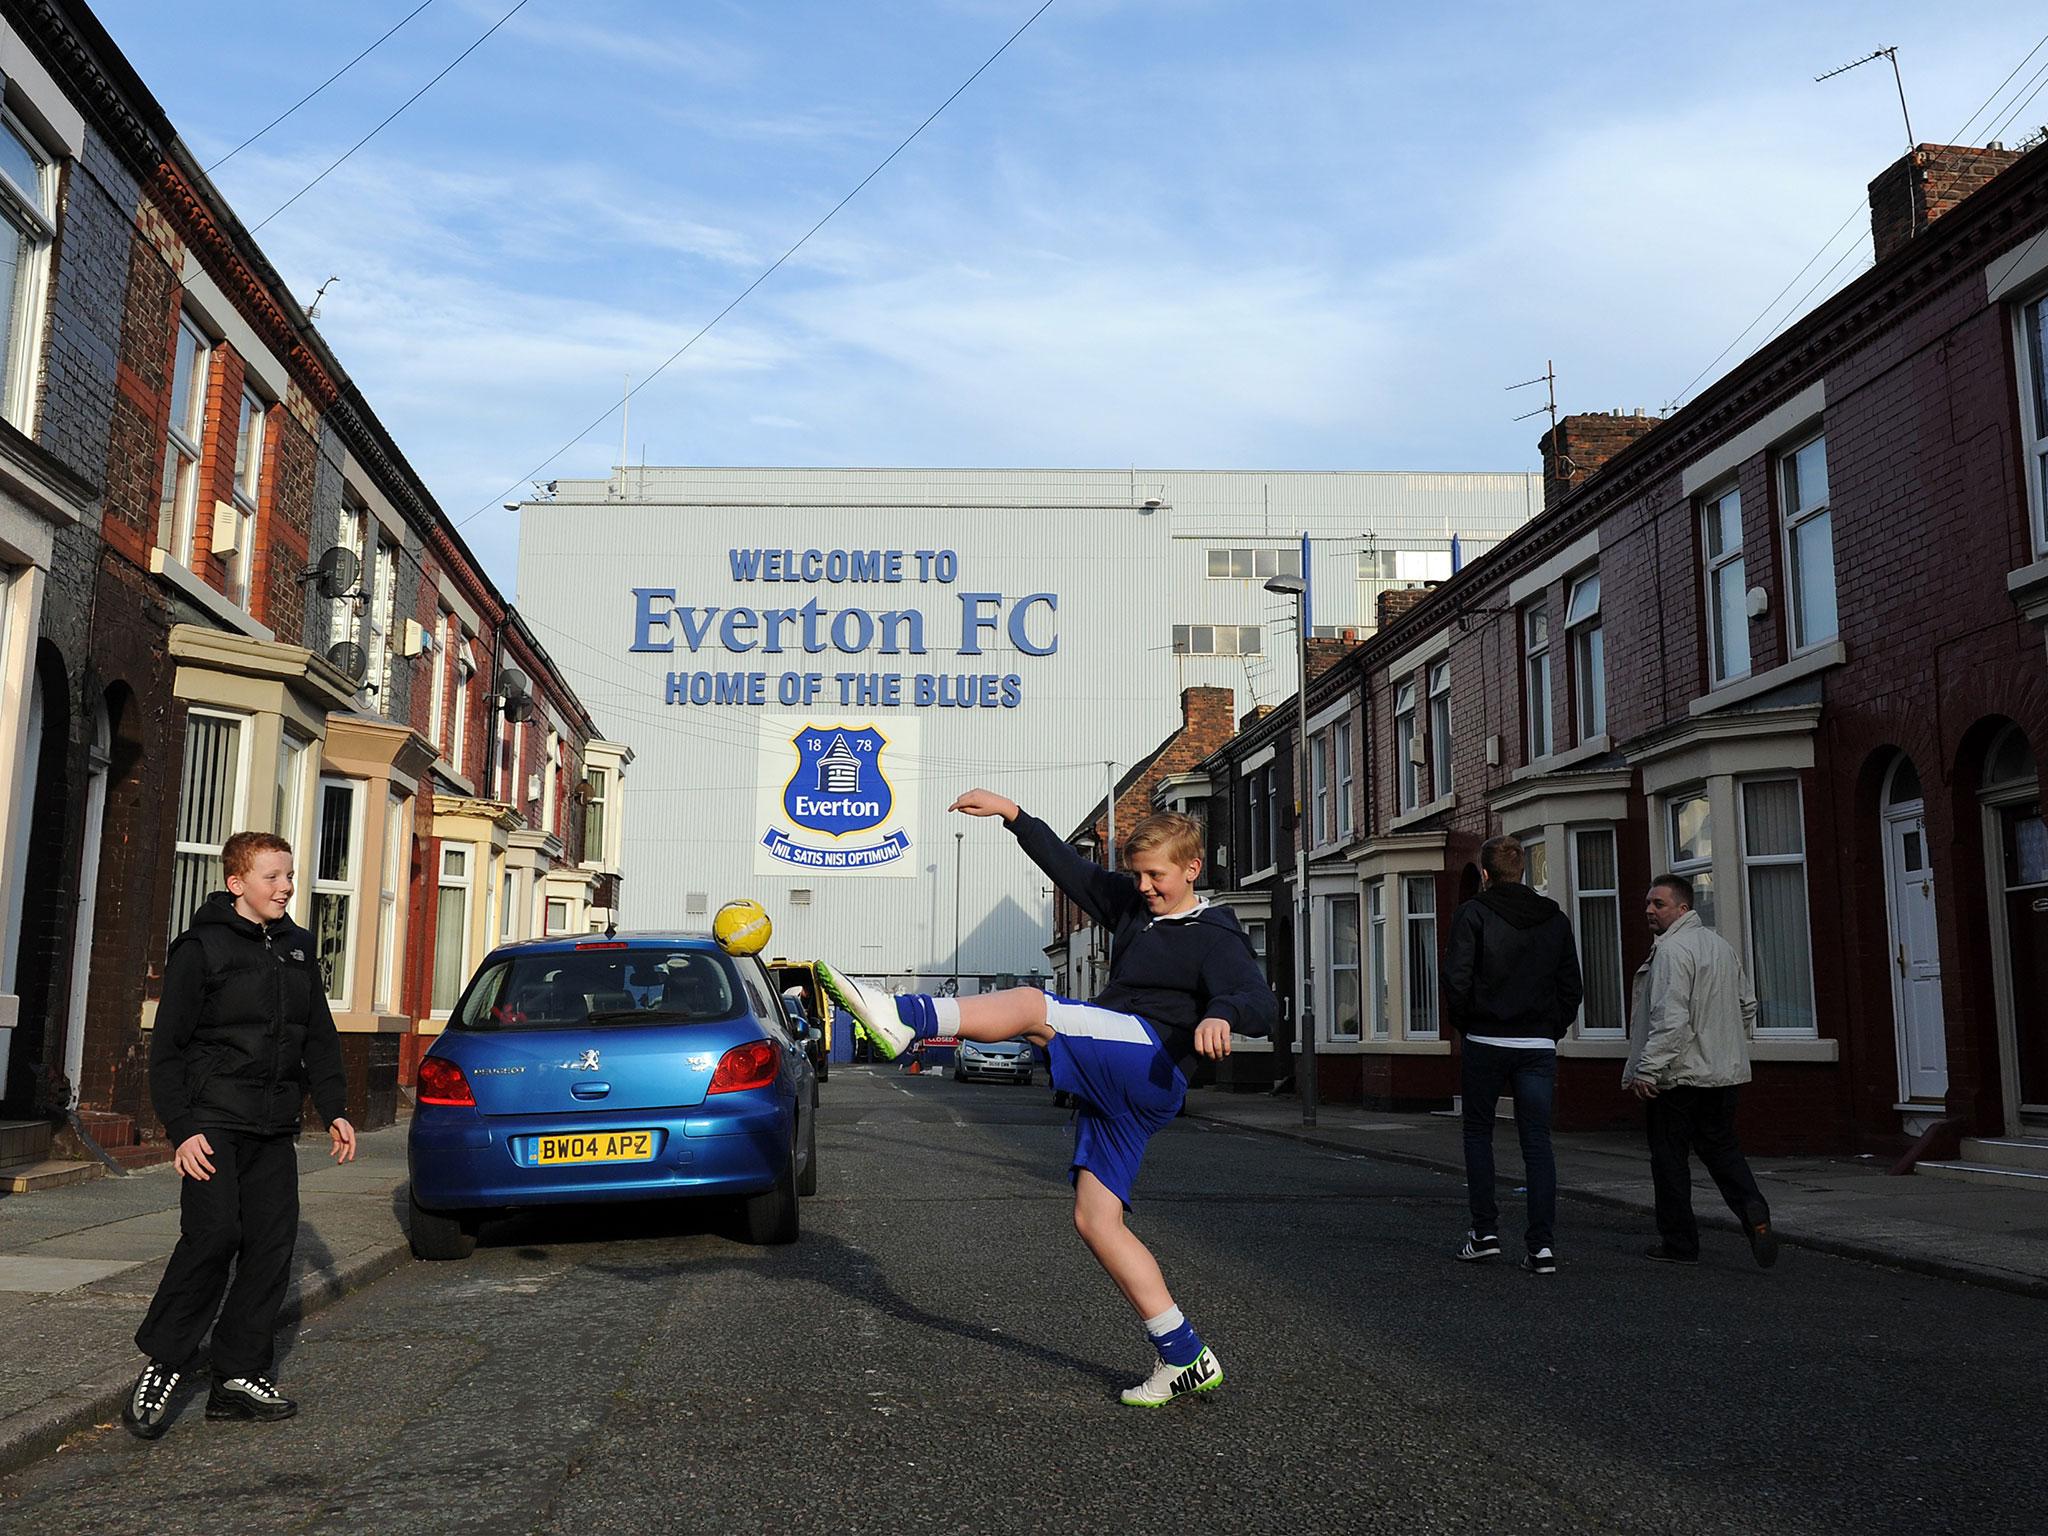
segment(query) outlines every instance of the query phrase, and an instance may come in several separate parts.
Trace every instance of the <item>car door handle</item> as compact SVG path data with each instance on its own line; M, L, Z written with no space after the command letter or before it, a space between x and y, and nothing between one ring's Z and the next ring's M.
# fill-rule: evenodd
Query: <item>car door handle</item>
M604 1098L611 1090L611 1083L599 1081L587 1081L573 1084L571 1088L572 1095L581 1100L594 1100Z

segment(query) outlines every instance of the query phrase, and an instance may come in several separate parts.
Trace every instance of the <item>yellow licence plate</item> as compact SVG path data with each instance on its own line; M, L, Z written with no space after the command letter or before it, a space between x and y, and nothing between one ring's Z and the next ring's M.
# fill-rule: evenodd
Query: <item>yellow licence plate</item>
M653 1156L653 1133L649 1130L631 1130L618 1132L544 1136L537 1138L535 1165L650 1161Z

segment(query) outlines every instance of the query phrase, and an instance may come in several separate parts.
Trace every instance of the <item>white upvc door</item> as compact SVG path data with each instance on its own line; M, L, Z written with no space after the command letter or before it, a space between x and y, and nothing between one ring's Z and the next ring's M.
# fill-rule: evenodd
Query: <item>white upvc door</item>
M1890 948L1901 1103L1933 1103L1942 1101L1949 1087L1934 882L1921 802L1915 802L1889 810L1884 823Z

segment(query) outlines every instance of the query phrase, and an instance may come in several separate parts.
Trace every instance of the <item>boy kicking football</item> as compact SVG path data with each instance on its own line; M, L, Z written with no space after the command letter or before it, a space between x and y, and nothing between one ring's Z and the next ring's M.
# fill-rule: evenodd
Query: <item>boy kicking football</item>
M1123 844L1124 872L1107 871L1081 858L1046 825L1006 797L976 788L957 798L951 811L1002 818L1032 861L1111 935L1109 982L1091 1005L1066 1001L1028 987L964 998L880 995L819 964L820 980L885 1057L895 1058L919 1039L993 1041L1023 1037L1047 1049L1055 1088L1072 1095L1077 1105L1072 1167L1077 1232L1143 1321L1159 1362L1147 1379L1121 1394L1127 1406L1157 1406L1221 1386L1223 1369L1174 1302L1153 1254L1124 1224L1146 1143L1180 1111L1196 1058L1228 1056L1232 1033L1267 1036L1277 1014L1277 1002L1233 913L1199 898L1193 887L1202 865L1201 824L1184 815L1160 814L1142 817Z

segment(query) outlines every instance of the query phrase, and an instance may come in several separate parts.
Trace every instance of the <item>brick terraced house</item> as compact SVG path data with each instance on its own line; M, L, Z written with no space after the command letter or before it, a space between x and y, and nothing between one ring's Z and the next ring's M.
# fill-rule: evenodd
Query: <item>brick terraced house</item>
M1578 931L1588 999L1561 1052L1559 1124L1583 1128L1634 1122L1618 1086L1632 978L1650 947L1641 900L1656 871L1688 874L1705 917L1741 951L1762 1000L1743 1130L1756 1148L1904 1152L2010 1169L2041 1168L2048 1146L2048 860L2040 768L2048 734L2048 146L2024 151L1921 145L1870 183L1875 267L1665 419L1620 414L1567 417L1545 441L1546 510L1488 554L1436 586L1312 684L1310 782L1295 789L1293 707L1251 724L1208 761L1217 878L1240 905L1289 912L1297 824L1310 836L1314 995L1326 1093L1390 1106L1443 1105L1457 1088L1438 975L1449 913L1476 889L1479 842L1506 831L1530 843L1532 881L1565 906ZM1291 966L1275 933L1275 983L1292 992Z
M400 1083L477 959L497 939L581 928L614 915L627 748L604 740L131 67L83 4L0 0L0 211L17 240L0 353L0 1042L5 1077L0 1164L38 1157L59 1114L131 1163L166 1155L146 1097L147 1042L167 944L220 879L220 845L238 828L276 830L297 849L296 917L315 934L361 1124L389 1123Z

